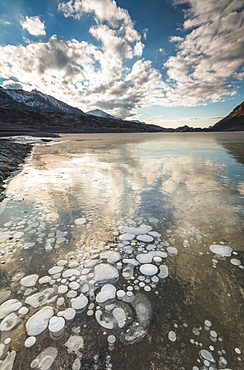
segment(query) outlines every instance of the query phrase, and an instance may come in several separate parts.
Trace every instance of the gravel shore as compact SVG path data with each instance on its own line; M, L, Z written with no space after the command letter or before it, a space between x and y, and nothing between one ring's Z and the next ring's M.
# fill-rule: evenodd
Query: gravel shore
M20 164L24 163L26 156L31 152L33 145L29 144L17 143L7 139L0 139L0 202L4 197L4 193L3 193L5 189L4 185L4 181L10 176L13 171L17 170Z

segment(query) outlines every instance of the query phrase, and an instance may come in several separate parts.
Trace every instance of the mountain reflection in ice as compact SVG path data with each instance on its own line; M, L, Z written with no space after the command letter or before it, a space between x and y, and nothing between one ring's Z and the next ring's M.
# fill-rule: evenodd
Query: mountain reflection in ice
M15 364L45 369L53 368L96 369L215 369L224 368L241 369L242 360L243 327L241 301L243 265L243 226L244 204L243 199L244 175L242 159L239 164L229 151L244 141L243 134L141 134L100 135L65 135L57 145L37 145L31 159L20 173L12 179L7 188L8 199L2 204L2 218L0 240L2 244L3 288L0 292L7 299L17 299L11 305L27 305L28 312L15 314L19 308L7 312L5 306L0 306L3 320L1 324L3 329L9 325L13 329L1 336L2 352L0 358L10 362L14 360L13 348L17 352ZM13 343L11 357L6 357L7 344L3 341L9 336ZM34 322L45 321L40 336ZM231 250L229 257L220 252L226 249ZM44 320L42 308L48 311ZM21 349L26 339L28 343Z

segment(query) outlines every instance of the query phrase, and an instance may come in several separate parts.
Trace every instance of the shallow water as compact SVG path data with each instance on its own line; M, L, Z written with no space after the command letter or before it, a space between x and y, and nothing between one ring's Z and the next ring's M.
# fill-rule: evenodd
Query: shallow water
M11 179L6 189L7 197L0 207L0 256L1 266L0 315L1 319L0 370L9 362L8 368L19 369L161 369L168 370L227 369L238 370L243 368L244 332L243 318L244 260L243 230L244 210L244 133L132 134L64 135L57 143L37 144L31 157L20 173ZM54 321L63 314L64 319L56 321L62 328L56 331ZM47 320L39 330L35 323ZM68 308L73 319L62 313Z

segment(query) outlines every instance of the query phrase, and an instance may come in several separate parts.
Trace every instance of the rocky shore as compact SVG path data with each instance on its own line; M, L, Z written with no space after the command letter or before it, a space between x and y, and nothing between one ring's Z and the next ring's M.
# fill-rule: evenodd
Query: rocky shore
M26 156L31 152L32 146L31 144L16 143L11 140L7 139L0 139L0 202L4 197L3 193L5 189L4 182L13 172L19 168L20 164L24 163Z

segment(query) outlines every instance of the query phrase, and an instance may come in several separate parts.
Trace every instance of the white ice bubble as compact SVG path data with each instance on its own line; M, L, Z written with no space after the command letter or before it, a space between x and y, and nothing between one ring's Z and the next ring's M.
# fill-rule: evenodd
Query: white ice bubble
M99 293L97 294L96 299L97 303L103 303L114 298L115 298L116 290L116 289L113 285L109 284L105 284L107 285L104 285Z
M20 280L20 284L24 286L25 287L31 287L35 285L39 277L37 274L31 274L33 275L29 275L24 277Z
M177 248L173 247L167 247L167 251L171 254L173 255L177 255L178 253L178 252Z
M123 298L125 295L125 291L123 290L118 290L117 293L116 292L118 298Z
M116 340L116 337L113 335L109 335L108 338L108 343L110 344L114 344Z
M209 320L205 320L204 323L206 327L211 327L212 324L211 323Z
M23 304L16 299L10 299L1 304L0 309L0 319L2 319L11 313L19 310L19 309L22 305Z
M83 310L85 308L88 303L88 301L87 297L82 294L81 295L75 298L71 299L71 304L73 309L80 311L78 310Z
M119 273L117 269L111 265L106 263L102 264L95 265L94 272L94 280L98 283L102 283L107 282L111 280L115 280L118 279L119 275Z
M214 337L212 338L217 338L217 334L216 331L212 330L210 332L210 336Z
M63 268L63 266L55 266L53 267L48 270L48 272L50 275L54 275L62 272Z
M74 223L79 226L83 225L87 222L85 218L78 218L74 220Z
M230 260L231 264L232 264L236 266L237 266L241 265L241 261L237 259L232 259Z
M40 334L47 328L49 321L50 318L54 315L54 311L52 307L48 306L46 306L38 311L26 321L26 329L29 336L36 336Z
M176 340L176 333L173 331L169 331L168 336L169 340L173 342L177 341Z
M199 353L202 358L211 362L215 362L215 361L212 355L208 350L204 349L201 349Z
M137 235L136 239L139 241L146 242L152 242L154 239L152 236L144 234L140 235Z
M124 310L120 307L115 307L117 308L114 308L112 312L114 317L116 320L118 324L119 329L120 328L124 327L124 326L126 323L126 314Z
M238 354L241 354L242 353L240 349L239 348L235 348L235 352Z
M211 252L222 256L225 257L230 257L233 250L231 247L227 246L220 245L214 244L209 247L209 248Z
M50 318L48 328L51 333L55 336L59 336L62 332L64 328L65 324L65 321L63 317L54 316Z
M33 346L36 342L36 338L35 336L31 336L26 339L24 344L26 348L27 347L28 348Z
M166 278L168 275L168 267L165 265L160 265L159 267L160 273L159 271L158 277L162 279Z
M158 270L157 266L156 266L152 264L144 264L140 266L140 272L145 275L151 276L156 274Z

